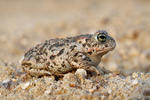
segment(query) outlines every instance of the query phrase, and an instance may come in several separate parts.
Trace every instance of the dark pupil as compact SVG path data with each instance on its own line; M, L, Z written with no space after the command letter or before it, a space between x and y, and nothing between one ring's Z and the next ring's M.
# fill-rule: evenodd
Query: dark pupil
M99 35L98 38L99 41L104 42L106 41L106 36L104 35Z

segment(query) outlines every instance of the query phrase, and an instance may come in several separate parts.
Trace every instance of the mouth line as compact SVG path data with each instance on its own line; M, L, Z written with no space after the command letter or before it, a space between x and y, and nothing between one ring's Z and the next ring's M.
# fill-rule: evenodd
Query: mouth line
M97 54L104 53L108 53L106 52L113 51L115 49L113 48L106 48L108 49L98 50L97 49Z

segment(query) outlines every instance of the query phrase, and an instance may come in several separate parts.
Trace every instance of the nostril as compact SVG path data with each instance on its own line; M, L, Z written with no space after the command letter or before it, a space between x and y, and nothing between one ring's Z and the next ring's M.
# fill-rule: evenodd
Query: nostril
M108 44L105 44L105 47L108 47Z

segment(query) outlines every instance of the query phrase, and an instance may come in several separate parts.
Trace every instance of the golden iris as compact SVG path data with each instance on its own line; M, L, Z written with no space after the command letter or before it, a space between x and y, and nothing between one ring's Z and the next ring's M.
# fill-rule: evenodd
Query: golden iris
M106 35L104 34L98 34L97 37L98 41L103 42L107 41L106 40Z

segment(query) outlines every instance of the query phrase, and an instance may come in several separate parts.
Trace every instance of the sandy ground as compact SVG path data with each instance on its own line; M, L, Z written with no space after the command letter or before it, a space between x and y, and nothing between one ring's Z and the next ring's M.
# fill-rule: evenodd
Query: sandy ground
M111 71L116 72L120 72L126 75L130 75L134 72L141 72L146 73L150 71L150 1L148 0L94 0L33 0L0 0L0 66L1 68L0 73L1 81L10 77L14 71L21 69L19 65L19 61L20 59L28 49L32 47L36 44L48 39L59 37L74 36L78 34L82 34L94 32L99 29L103 29L108 31L115 39L117 43L115 50L108 54L102 59L102 63L100 65Z

